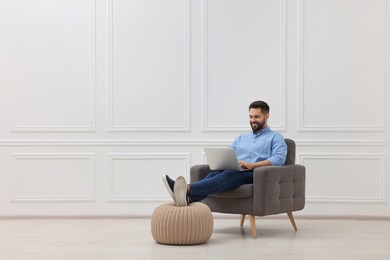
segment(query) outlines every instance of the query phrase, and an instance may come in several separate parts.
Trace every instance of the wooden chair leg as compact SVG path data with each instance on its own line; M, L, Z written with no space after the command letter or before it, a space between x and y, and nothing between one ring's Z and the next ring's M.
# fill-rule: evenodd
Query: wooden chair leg
M293 226L295 231L297 231L297 227L293 216L292 212L289 212L287 213L290 220Z
M243 226L245 219L246 215L244 214L241 215L240 223L240 227L244 227Z
M257 237L256 230L255 216L253 215L249 215L251 228L253 238L256 238Z

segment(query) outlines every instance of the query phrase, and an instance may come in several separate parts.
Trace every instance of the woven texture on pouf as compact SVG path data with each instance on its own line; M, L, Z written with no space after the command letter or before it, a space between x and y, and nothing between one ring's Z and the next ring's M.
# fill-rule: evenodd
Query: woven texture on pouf
M152 236L158 243L174 245L190 245L201 244L207 242L211 236L213 231L213 217L211 211L207 205L199 202L195 202L183 207L176 206L172 203L164 204L159 206L154 210L151 221Z

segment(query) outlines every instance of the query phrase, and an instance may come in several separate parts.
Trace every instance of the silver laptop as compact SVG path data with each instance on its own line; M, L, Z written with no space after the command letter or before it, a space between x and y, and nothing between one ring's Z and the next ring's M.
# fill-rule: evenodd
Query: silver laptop
M239 163L234 149L230 148L204 148L205 153L206 155L207 161L211 170L232 170L243 171L247 171L250 169L243 169L239 167Z

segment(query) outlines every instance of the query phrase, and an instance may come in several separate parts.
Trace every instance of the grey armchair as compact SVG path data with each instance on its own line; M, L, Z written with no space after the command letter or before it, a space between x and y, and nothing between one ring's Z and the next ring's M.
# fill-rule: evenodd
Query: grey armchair
M243 185L233 190L212 195L201 201L209 206L212 212L228 213L233 214L241 214L240 226L243 227L245 216L249 214L252 236L256 239L256 229L255 216L263 216L283 213L287 214L296 232L297 228L292 212L302 210L305 205L305 166L295 164L295 142L290 139L285 139L287 146L287 158L284 166L271 166L255 168L253 176L253 184L249 184ZM195 182L202 179L211 171L207 164L191 166L190 175L190 179L191 183Z

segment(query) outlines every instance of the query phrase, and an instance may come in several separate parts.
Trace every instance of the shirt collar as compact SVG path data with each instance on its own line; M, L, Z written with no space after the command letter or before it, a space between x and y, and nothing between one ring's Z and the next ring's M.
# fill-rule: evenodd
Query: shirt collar
M270 127L268 125L267 127L259 131L257 134L254 132L253 133L254 136L259 136L271 131Z

